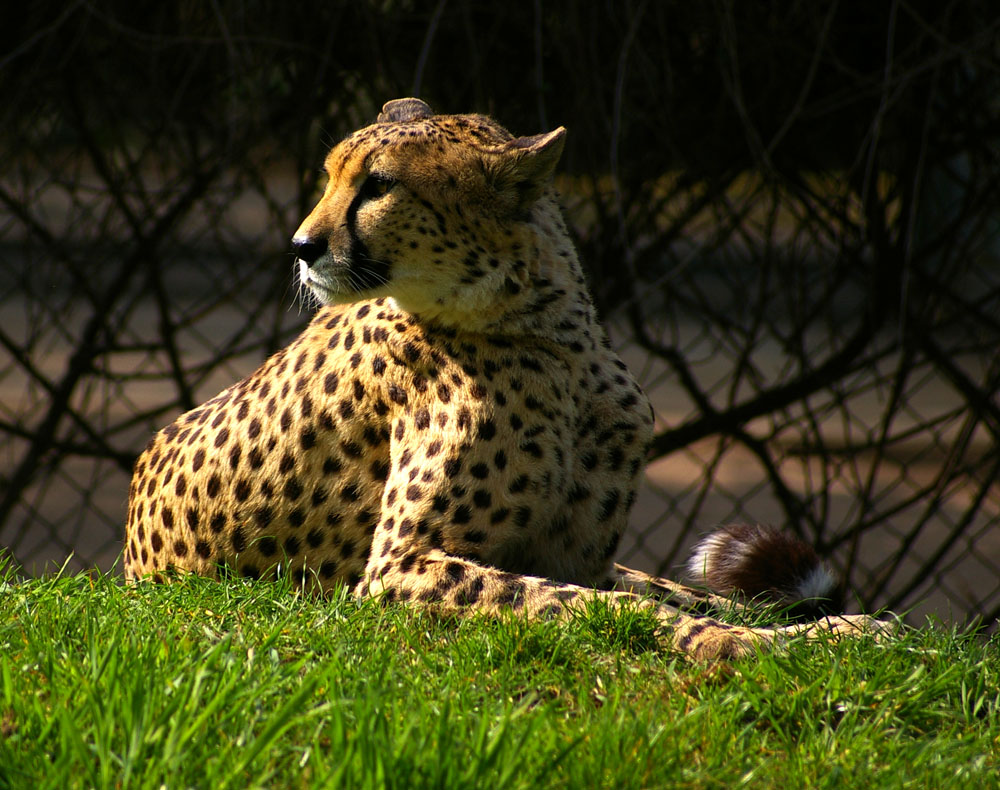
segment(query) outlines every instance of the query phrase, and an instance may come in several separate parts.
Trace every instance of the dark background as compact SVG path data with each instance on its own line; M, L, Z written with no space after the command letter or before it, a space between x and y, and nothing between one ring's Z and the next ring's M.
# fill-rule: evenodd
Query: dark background
M0 23L0 544L27 573L60 565L112 567L119 547L131 463L153 430L251 370L303 326L287 240L318 194L322 159L330 143L371 120L386 99L418 94L441 112L487 111L519 135L566 125L570 132L559 185L596 298L617 346L653 399L658 415L657 441L622 560L652 570L671 571L699 532L730 519L773 521L806 537L845 575L863 605L915 609L959 621L978 614L991 626L1000 610L1000 404L1000 12L991 0L865 3L761 2L392 2L38 2L4 5Z

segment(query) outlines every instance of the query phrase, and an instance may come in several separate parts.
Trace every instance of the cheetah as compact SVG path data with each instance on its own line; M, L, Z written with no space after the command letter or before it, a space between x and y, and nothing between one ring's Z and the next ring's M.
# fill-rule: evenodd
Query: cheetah
M164 580L174 571L214 576L227 572L250 578L290 574L297 586L321 592L347 584L360 596L376 596L457 612L519 612L528 617L564 617L597 597L653 609L670 647L698 656L734 656L798 633L855 633L869 621L848 617L773 628L737 627L681 609L721 600L706 593L613 564L653 432L653 410L615 352L598 320L551 183L566 138L566 128L519 138L482 114L437 115L420 99L388 101L374 124L355 132L334 147L325 160L326 192L292 238L300 282L320 307L303 333L251 375L158 432L137 460L131 485L123 556L126 578Z

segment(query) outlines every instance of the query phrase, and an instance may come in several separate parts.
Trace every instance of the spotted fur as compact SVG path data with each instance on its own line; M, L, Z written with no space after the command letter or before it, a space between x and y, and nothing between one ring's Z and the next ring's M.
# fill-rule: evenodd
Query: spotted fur
M222 570L253 578L289 572L303 586L323 590L347 583L361 596L377 594L457 611L519 611L533 617L564 615L596 595L654 607L674 648L705 656L736 654L801 630L735 628L638 594L640 590L684 604L706 600L704 594L610 564L627 521L653 428L651 408L598 324L581 270L550 185L566 130L518 139L483 115L435 115L417 98L388 102L376 123L345 138L325 159L329 186L294 236L300 280L322 306L303 333L255 372L158 433L135 463L123 556L127 578L164 579L169 569L214 576ZM852 632L860 622L840 620L810 625L804 631Z

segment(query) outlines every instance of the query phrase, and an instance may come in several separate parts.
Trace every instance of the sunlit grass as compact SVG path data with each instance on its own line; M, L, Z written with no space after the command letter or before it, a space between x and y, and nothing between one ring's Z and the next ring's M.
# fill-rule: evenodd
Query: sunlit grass
M125 787L642 787L996 787L1000 753L1000 661L997 642L927 627L881 644L865 640L793 645L783 652L724 663L701 664L663 651L648 615L596 606L569 624L452 617L340 595L327 600L304 599L275 584L188 580L173 585L125 587L108 577L81 575L0 585L0 788Z

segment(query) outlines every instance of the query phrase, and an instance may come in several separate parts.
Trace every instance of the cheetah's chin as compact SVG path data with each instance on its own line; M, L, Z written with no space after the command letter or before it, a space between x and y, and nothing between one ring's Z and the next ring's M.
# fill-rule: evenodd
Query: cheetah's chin
M322 305L334 304L343 300L344 292L342 288L338 287L338 283L330 281L317 275L303 259L297 258L296 260L299 266L299 276L300 284Z

